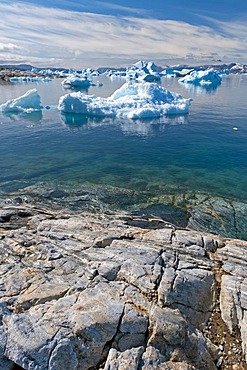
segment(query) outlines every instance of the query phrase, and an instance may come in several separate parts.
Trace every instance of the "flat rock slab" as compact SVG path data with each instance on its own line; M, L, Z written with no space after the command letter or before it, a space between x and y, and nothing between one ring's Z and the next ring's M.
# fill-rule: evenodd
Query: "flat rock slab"
M10 370L15 364L26 370L147 369L197 369L212 370L229 363L233 365L244 361L247 351L247 329L246 324L247 296L246 268L247 260L247 241L220 238L214 235L188 229L176 228L168 222L157 228L128 222L131 216L124 214L115 215L83 213L39 208L30 206L13 206L1 209L2 220L0 238L0 370ZM205 328L210 329L208 324L216 307L229 332L238 331L239 348L237 353L231 357L224 352L224 341L210 340L205 333ZM24 219L16 228L5 227L12 215Z

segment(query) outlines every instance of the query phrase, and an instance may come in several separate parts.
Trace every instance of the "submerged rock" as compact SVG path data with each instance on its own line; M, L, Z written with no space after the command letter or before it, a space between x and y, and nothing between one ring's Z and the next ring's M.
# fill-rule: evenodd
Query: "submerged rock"
M247 239L247 204L242 202L238 202L220 198L212 198L205 199L205 200L194 206L191 210L191 216L188 223L188 227L198 230L206 230L213 233L217 233L224 237L234 237L243 239Z

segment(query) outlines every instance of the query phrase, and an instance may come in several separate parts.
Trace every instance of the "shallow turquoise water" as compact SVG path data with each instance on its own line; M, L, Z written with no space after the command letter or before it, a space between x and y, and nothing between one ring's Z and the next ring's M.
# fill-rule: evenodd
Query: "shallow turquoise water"
M0 115L0 148L1 152L0 175L0 190L6 192L38 183L68 186L88 184L97 184L135 190L148 190L154 193L158 191L169 192L192 191L206 193L246 201L247 173L247 106L246 102L247 88L247 76L231 76L224 76L221 86L214 91L192 88L188 89L174 79L163 78L162 84L170 90L193 99L189 114L184 116L166 117L154 120L145 120L135 121L106 119L98 120L81 116L62 116L56 109L44 110L40 113L26 117L15 116L9 117ZM59 97L66 93L61 84L61 80L55 80L49 83L32 84L0 85L0 103L21 95L29 89L36 87L41 96L43 105L57 106ZM102 77L103 87L90 87L88 93L100 96L108 96L124 83L124 79L111 81L108 77Z

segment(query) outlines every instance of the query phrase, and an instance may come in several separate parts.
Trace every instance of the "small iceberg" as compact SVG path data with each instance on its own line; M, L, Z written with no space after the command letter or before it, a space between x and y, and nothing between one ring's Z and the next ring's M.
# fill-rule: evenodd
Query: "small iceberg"
M59 101L58 108L62 113L71 113L82 114L90 116L126 118L133 119L153 118L160 117L165 115L184 114L188 113L191 99L184 99L178 94L170 92L156 83L149 83L145 82L139 83L131 82L127 82L117 90L108 98L102 98L91 95L85 95L81 92L74 92L61 97Z
M200 71L194 71L187 75L179 79L178 81L184 83L188 83L196 85L198 85L206 87L215 87L221 84L222 79L218 72L215 70L211 68L211 69Z
M62 85L66 88L80 88L84 89L88 88L91 84L91 81L85 76L86 77L82 76L72 75L66 78L66 79L62 81Z
M0 110L4 113L29 113L37 111L42 110L43 107L41 105L41 99L37 91L37 89L33 89L29 90L23 95L17 98L13 99L10 100L5 103L0 105Z
M152 62L151 62L140 61L136 63L131 67L126 69L126 79L129 80L136 80L148 82L157 82L161 80L161 77L159 72L158 71L159 68Z

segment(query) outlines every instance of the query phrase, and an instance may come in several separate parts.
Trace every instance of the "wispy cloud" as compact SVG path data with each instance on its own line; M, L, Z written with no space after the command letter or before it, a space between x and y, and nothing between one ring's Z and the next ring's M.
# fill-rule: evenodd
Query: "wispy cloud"
M14 44L10 43L1 43L0 41L0 53L5 52L3 53L8 52L15 52L19 50L21 50L21 48Z
M131 59L161 59L175 57L184 57L191 53L198 57L204 55L233 56L240 53L247 59L246 43L247 25L234 22L230 24L221 23L217 25L217 31L213 27L197 26L183 22L168 20L161 20L131 16L121 17L91 13L71 11L67 11L60 9L31 6L24 3L7 3L1 2L0 7L1 18L0 29L0 50L2 60L5 52L12 55L14 59L22 59L42 65L52 62L57 65L72 66L97 66L102 65L102 61L110 60L114 58Z
M210 17L202 17L205 19L211 22L220 32L223 35L227 38L238 40L241 40L243 44L247 42L247 12L246 14L242 14L240 19L236 20L237 19L227 22L223 22Z
M150 15L150 11L146 9L140 8L130 7L124 6L110 2L102 1L95 1L94 4L104 9L118 10L122 12L121 13L125 12L129 14L134 14L139 16L146 16Z

